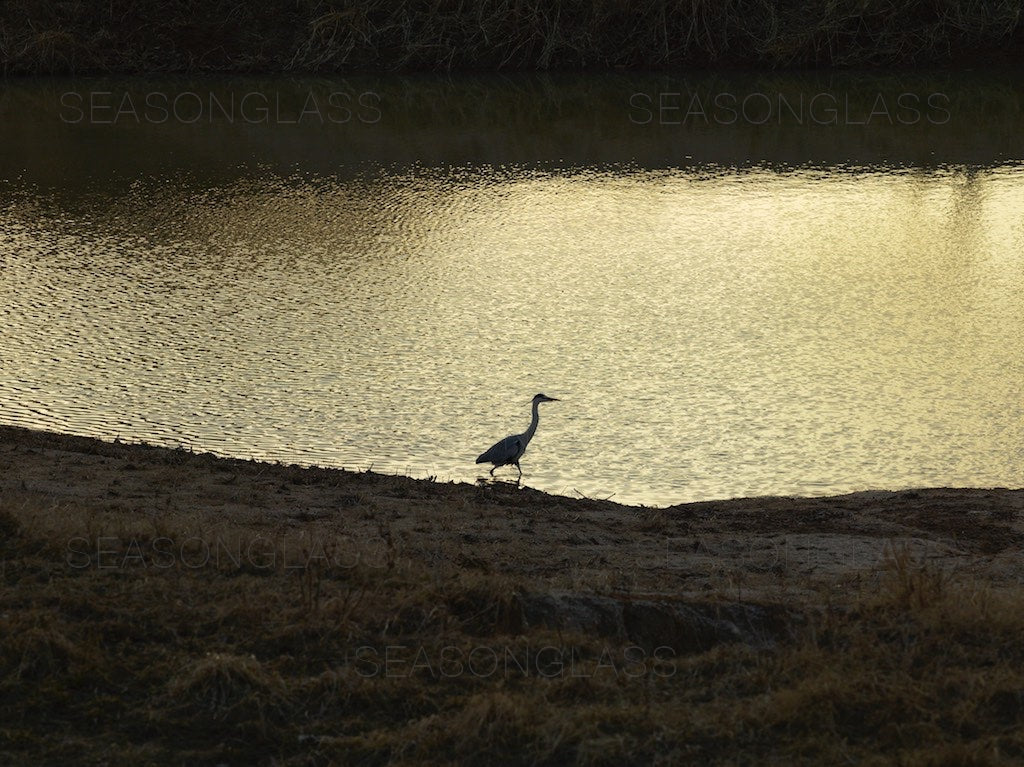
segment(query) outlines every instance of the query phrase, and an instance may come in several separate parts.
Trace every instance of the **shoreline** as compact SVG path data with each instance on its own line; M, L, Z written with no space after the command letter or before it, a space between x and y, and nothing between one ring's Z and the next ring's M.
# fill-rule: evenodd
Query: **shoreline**
M241 460L3 426L0 434L0 762L195 764L466 764L833 763L899 759L904 764L1001 764L1024 754L1024 644L1024 489L926 489L812 498L773 497L700 502L660 509L554 496L505 484L478 486Z
M809 591L827 580L879 566L895 545L922 545L936 561L953 563L966 554L992 556L986 567L1003 568L1000 555L1024 544L1024 489L925 488L900 490L868 490L833 496L774 496L698 501L662 507L630 506L611 500L559 496L505 482L476 485L358 471L221 457L208 453L0 426L0 494L16 492L46 503L92 507L113 513L137 513L151 518L163 509L248 523L343 523L349 535L371 538L383 517L420 557L437 544L478 547L496 561L504 547L520 547L523 534L531 537L532 551L504 572L517 577L552 576L591 557L602 564L584 570L591 576L633 565L645 573L632 578L644 591L695 594L716 590L715 578L751 579L752 574L773 569L782 558L804 575ZM444 530L433 530L425 523L445 513ZM692 548L689 554L668 556L673 548ZM1024 564L1011 570L1024 579ZM566 544L572 556L558 556Z

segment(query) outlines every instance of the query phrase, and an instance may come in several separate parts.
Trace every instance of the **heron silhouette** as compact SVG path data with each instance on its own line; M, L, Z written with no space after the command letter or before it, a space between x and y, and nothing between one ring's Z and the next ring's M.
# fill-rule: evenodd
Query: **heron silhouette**
M512 464L520 471L517 480L522 478L522 470L519 462L536 431L539 421L539 405L545 402L560 401L539 392L532 400L532 420L527 430L521 434L508 436L496 443L477 458L475 463L493 463L490 473L492 477L497 467Z

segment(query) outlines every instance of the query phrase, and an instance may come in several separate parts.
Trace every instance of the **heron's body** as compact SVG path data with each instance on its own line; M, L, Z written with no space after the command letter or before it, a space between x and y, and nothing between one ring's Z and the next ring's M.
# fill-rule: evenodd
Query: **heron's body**
M496 468L506 465L515 465L521 478L522 472L519 462L536 431L539 421L539 403L559 400L537 393L532 402L532 420L527 430L521 434L508 436L495 444L476 459L476 463L492 463L494 467L489 471L492 476Z

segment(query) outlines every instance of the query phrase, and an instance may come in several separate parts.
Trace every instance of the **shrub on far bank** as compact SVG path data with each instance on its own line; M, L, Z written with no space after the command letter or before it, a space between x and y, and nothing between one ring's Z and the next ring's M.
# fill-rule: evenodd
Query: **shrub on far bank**
M555 0L503 0L414 2L315 0L270 4L223 0L187 5L157 1L94 3L51 3L40 0L12 0L0 6L0 71L16 74L179 72L318 72L456 70L642 69L647 70L736 66L766 68L1018 64L1024 61L1023 0L984 3L953 0L823 0L800 4L766 0Z

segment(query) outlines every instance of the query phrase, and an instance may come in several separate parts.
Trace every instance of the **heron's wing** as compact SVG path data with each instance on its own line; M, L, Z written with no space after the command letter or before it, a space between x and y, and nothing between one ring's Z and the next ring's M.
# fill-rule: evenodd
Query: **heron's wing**
M489 462L498 465L510 462L516 459L520 453L521 445L520 435L512 435L501 440L495 444L476 459L476 463L484 463Z

